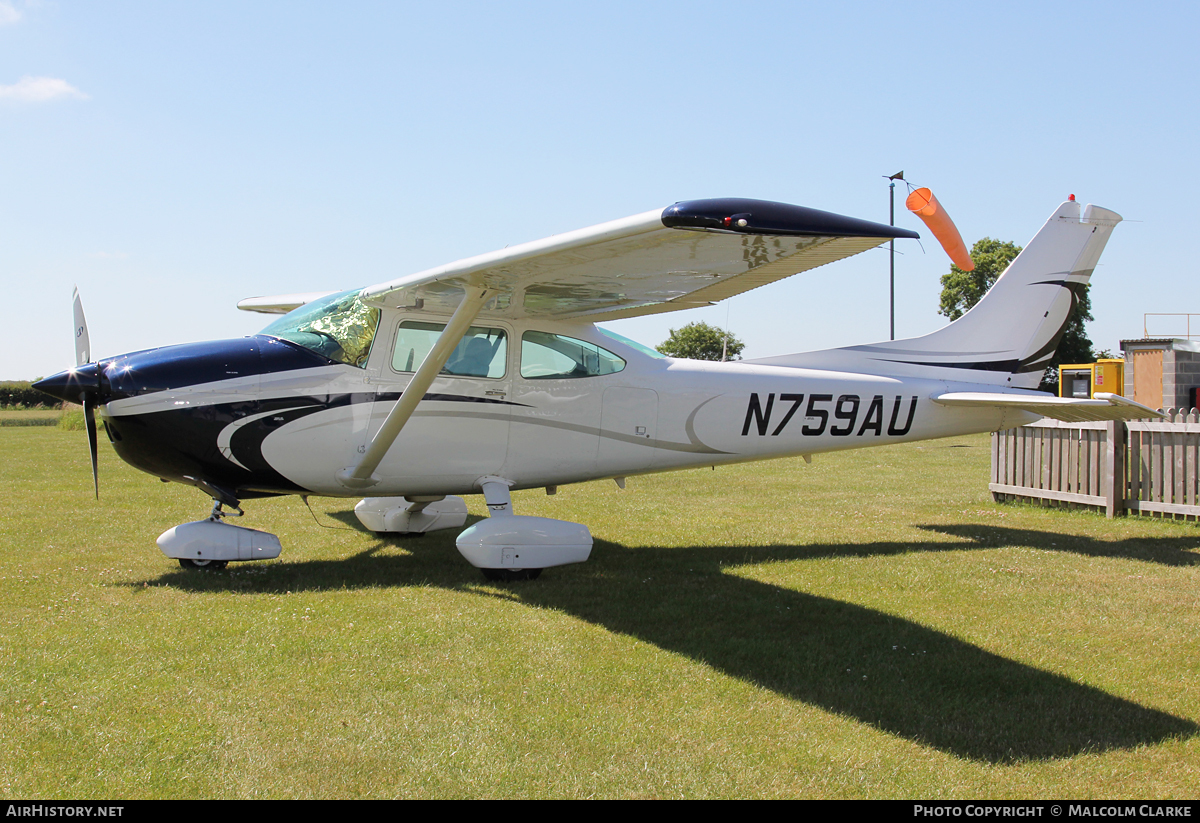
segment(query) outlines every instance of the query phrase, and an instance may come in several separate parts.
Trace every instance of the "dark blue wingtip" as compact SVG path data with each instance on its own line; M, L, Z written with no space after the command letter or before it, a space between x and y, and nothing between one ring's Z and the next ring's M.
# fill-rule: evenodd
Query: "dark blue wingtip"
M97 363L91 363L44 378L32 384L34 388L60 400L82 405L84 393L98 392L100 388L100 375Z
M718 198L677 202L664 210L661 218L664 225L671 228L724 230L743 234L823 237L866 237L919 239L919 234L913 231L809 208L776 202L736 198Z

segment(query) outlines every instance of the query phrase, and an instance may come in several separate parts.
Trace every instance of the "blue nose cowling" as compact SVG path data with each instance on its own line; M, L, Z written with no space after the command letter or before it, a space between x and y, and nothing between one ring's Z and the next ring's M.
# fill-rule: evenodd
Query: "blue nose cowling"
M32 384L34 388L58 399L79 405L83 403L83 394L91 392L100 392L100 374L98 364L90 363L45 378Z

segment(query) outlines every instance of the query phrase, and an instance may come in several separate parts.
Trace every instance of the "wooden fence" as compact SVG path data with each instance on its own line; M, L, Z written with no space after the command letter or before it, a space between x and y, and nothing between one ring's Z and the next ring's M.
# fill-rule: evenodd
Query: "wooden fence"
M1015 497L1102 508L1110 518L1131 512L1200 518L1198 470L1200 461L1200 416L1195 408L1188 412L1170 409L1166 420L1151 420L1069 423L1047 418L1025 426L992 434L990 489L997 500Z

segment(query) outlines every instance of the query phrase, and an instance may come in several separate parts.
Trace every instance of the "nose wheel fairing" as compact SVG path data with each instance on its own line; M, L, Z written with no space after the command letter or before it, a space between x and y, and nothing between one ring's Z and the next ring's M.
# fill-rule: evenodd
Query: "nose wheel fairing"
M283 549L277 536L269 533L230 524L211 518L207 520L187 523L169 529L158 538L157 545L167 557L190 562L191 567L198 568L235 561L265 560L277 558Z

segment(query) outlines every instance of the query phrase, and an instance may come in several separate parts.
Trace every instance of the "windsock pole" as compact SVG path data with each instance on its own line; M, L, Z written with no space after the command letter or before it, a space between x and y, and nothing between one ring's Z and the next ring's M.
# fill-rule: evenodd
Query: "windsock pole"
M895 341L894 304L894 295L895 291L894 284L894 238L889 241L890 259L889 296L890 339ZM889 225L894 226L894 191L896 179L904 180L904 173L902 169L899 173L885 177L889 180Z
M889 295L890 340L895 340L894 316L894 238L889 241L890 260ZM890 192L889 207L889 225L894 227L894 193L895 183L893 179L889 185Z

